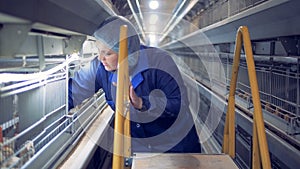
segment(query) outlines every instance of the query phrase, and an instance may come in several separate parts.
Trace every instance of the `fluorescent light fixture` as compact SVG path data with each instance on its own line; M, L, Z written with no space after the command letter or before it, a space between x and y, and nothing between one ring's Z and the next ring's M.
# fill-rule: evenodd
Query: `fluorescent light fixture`
M156 30L156 26L154 25L150 25L147 30L150 32L155 32Z
M158 8L159 6L159 5L158 1L154 0L153 0L149 2L149 7L154 10Z
M156 35L151 33L152 34L149 34L148 38L149 36L149 45L152 46L157 46L157 40Z
M154 42L156 40L156 36L154 34L150 34L149 36L149 40L152 42Z
M157 14L151 14L150 17L150 21L149 21L151 25L155 25L157 22L159 18Z

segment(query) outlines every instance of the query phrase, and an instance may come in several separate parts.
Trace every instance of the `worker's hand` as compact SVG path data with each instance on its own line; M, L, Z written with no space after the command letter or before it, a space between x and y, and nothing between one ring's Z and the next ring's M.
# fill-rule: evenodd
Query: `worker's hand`
M143 104L142 98L138 97L135 92L132 85L130 85L129 93L130 97L131 104L137 109L141 109Z
M138 97L135 92L132 85L130 83L129 90L129 96L131 104L135 107L133 108L140 109L141 109L143 104L142 98ZM115 86L117 86L117 83L113 82L112 84Z

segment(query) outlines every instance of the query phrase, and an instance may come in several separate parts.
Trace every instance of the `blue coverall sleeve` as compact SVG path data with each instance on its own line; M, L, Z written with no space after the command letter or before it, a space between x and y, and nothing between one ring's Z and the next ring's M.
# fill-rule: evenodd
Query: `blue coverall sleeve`
M70 109L81 103L84 100L92 96L96 91L95 83L98 66L99 66L100 62L97 58L94 58L91 62L80 69L76 72L75 71L74 77L69 79L69 92L68 99L69 109Z
M146 83L150 84L148 89L144 87L141 93L145 93L145 90L150 90L146 94L140 96L143 100L143 105L142 112L144 111L152 116L161 117L176 117L181 109L182 108L187 109L183 111L188 111L188 103L186 89L180 73L176 65L171 57L167 53L154 50L147 50L148 54L152 56L149 61L150 67L152 67L143 73Z
M156 113L163 113L159 116L161 117L176 117L178 114L182 105L181 104L182 98L183 100L182 94L180 90L180 87L175 78L166 72L162 71L158 71L156 81L156 86L159 91L153 91L149 96L149 101L151 105L151 106L150 110L153 115L157 116ZM147 100L146 98L145 101Z

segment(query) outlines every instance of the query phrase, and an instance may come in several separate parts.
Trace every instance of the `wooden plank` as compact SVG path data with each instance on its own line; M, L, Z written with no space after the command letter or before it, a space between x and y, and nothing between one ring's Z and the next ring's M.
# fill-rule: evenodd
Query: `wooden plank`
M167 154L169 153L163 154L143 153L139 153L134 156L133 161L132 169L154 169L152 168L159 169L200 169L198 168L205 169L238 169L238 168L231 158L227 155L222 154L218 155L212 154L214 155L202 154Z

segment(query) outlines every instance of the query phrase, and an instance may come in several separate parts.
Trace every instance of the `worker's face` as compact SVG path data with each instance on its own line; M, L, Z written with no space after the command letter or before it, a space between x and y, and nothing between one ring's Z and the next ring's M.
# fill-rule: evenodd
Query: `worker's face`
M99 60L101 61L107 71L112 71L117 70L118 62L118 54L114 51L110 49L106 46L103 44L99 42L96 42L97 47L99 52L98 59Z

